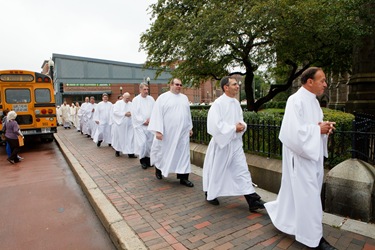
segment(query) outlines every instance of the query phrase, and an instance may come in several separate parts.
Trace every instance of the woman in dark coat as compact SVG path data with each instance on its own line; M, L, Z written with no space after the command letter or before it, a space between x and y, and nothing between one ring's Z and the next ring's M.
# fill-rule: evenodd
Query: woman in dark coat
M16 120L17 114L15 111L10 111L7 115L6 130L5 137L11 148L11 154L7 159L10 163L14 164L18 162L19 162L19 160L17 156L20 149L18 138L19 135L23 136L19 128L19 126Z

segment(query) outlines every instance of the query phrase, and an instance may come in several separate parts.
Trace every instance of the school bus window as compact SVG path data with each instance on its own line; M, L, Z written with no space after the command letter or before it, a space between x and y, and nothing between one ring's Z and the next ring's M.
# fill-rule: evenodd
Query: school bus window
M35 102L38 103L42 103L51 102L51 96L50 89L45 89L37 88L39 89L35 89Z
M5 92L5 97L6 103L12 104L19 103L30 103L31 99L30 90L28 89L6 89Z

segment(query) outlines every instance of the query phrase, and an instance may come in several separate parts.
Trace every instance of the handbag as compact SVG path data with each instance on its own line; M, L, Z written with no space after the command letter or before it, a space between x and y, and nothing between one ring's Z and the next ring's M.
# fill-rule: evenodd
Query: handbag
M24 138L20 135L18 135L18 140L19 146L24 146Z

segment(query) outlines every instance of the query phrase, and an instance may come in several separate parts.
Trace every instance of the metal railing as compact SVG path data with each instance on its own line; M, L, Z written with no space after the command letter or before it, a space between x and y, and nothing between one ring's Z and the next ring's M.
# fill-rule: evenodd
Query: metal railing
M354 113L355 119L352 126L354 131L352 135L352 158L357 158L363 160L372 164L375 164L374 150L375 148L375 116L367 114L359 113Z
M350 158L358 158L371 164L375 165L374 151L375 147L375 119L373 119L356 114L356 118L353 122L352 127L352 131L345 131L338 126L336 130L329 138L328 145L329 156L325 162L326 168L331 168L343 161ZM270 158L281 159L282 145L278 138L281 124L274 121L262 122L255 120L244 120L247 124L247 130L243 137L243 147L245 152L261 155ZM190 141L208 145L211 137L207 132L207 122L206 117L193 117L193 135Z
M245 152L262 155L271 158L280 158L282 145L278 138L279 131L281 126L275 122L269 122L254 120L244 120L247 124L247 129L243 136L243 147ZM207 145L212 137L207 132L207 122L206 117L193 117L193 135L190 140L194 142Z

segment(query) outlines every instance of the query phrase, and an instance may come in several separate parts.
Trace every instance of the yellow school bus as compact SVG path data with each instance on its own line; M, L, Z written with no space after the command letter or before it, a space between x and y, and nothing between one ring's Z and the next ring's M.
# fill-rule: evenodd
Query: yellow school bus
M53 83L50 77L47 75L35 72L23 70L0 70L0 116L2 117L5 110L14 111L18 114L16 120L18 123L21 130L25 137L32 136L37 136L44 140L53 141L53 133L57 133L57 122L55 101ZM0 128L2 128L2 124L0 124Z

